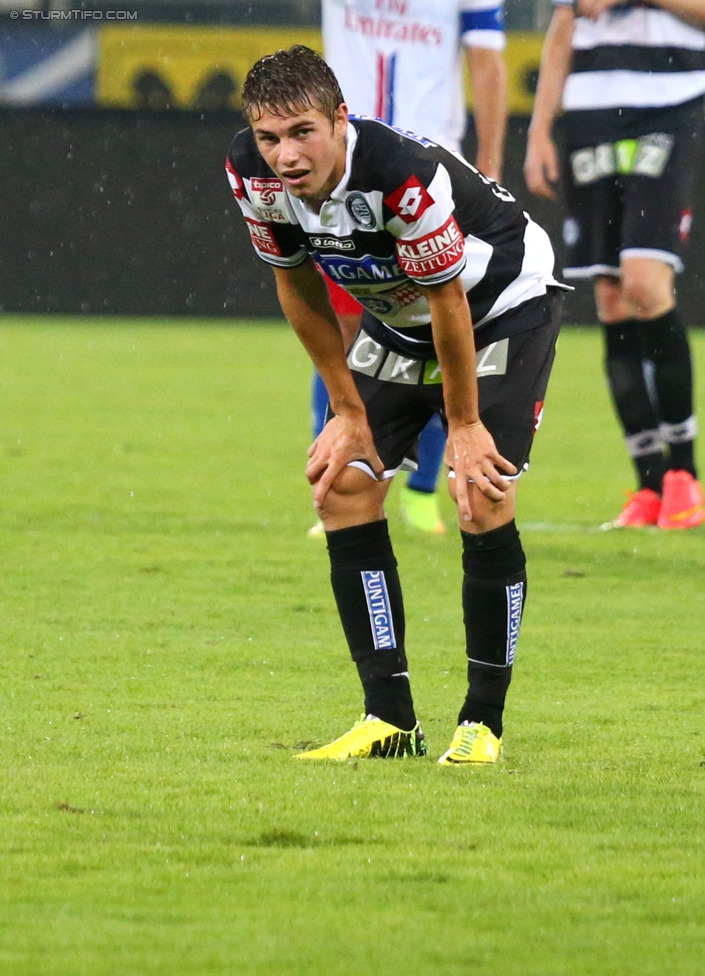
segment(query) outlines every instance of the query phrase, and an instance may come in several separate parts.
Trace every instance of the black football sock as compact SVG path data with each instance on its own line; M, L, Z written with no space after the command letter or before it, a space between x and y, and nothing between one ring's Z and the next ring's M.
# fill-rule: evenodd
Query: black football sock
M662 438L665 443L669 468L688 470L695 478L694 443L697 427L693 411L693 374L691 353L686 331L675 308L658 318L642 323L645 340L644 351L646 358L652 361L654 366L654 385L658 399Z
M526 560L516 524L512 522L491 531L477 535L462 532L464 577L462 594L468 663L468 692L457 722L482 722L499 738L502 734L504 705L511 678L527 587Z
M662 437L659 427L660 418L656 411L649 392L644 369L644 348L643 323L632 319L604 326L605 350L605 367L614 406L624 433L626 449L635 467L640 488L648 488L659 493L665 468Z
M331 582L341 621L352 657L357 666L365 697L365 711L408 732L415 726L416 720L410 688L404 643L405 635L405 620L401 586L386 519L326 533L331 567Z

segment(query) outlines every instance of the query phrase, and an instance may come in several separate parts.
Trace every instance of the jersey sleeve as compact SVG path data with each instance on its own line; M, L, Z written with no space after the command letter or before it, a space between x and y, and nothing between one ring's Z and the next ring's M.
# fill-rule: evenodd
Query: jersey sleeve
M503 0L461 0L460 7L460 33L463 46L503 50L506 45L506 36L504 30L504 21Z
M407 277L422 285L439 284L451 280L461 274L466 264L464 237L456 219L450 176L442 164L438 164L429 181L414 173L384 198L384 205L393 215L386 225L396 238L396 256L400 267Z
M296 267L304 262L308 255L302 231L290 207L283 184L264 163L256 149L248 145L248 129L235 137L226 157L225 170L234 197L244 217L251 241L257 255L268 264L284 268Z

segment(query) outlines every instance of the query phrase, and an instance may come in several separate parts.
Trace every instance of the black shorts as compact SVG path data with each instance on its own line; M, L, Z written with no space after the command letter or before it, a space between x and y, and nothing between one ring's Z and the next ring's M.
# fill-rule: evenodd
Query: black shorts
M703 125L702 99L684 105L656 111L639 110L616 117L613 111L567 113L563 120L564 139L563 178L567 215L563 224L563 235L566 248L564 275L568 278L591 277L602 274L618 276L621 255L652 257L669 264L678 272L683 270L683 253L688 240L692 221L692 207Z
M534 434L540 421L559 328L561 299L557 294L550 303L551 317L544 325L491 343L477 352L480 417L494 438L498 451L521 471L527 467ZM391 477L402 468L415 467L417 438L431 417L437 412L446 426L441 378L437 361L412 359L386 349L361 330L349 352L348 362L365 405L376 448L385 467L385 477Z

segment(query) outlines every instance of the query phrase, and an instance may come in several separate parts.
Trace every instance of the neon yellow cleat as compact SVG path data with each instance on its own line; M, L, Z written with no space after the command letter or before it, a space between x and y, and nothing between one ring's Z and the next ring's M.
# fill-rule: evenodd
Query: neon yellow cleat
M426 754L426 747L424 735L418 724L408 733L371 715L362 718L346 733L326 746L294 755L294 759L329 760L345 760L355 758L404 758L408 756L422 756Z
M497 762L502 752L502 741L494 735L488 727L481 723L473 723L458 725L449 749L438 760L439 764L446 765L473 764L491 764Z
M407 527L422 532L439 535L446 533L446 527L441 518L437 494L417 491L403 486L400 492L400 509L402 518Z

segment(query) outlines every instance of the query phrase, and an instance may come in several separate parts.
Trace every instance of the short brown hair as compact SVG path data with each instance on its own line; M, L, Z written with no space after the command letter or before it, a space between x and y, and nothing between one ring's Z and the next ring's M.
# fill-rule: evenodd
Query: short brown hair
M247 122L255 122L265 109L280 117L285 117L307 108L317 108L333 123L336 111L344 99L337 79L332 70L320 55L304 45L296 45L261 58L251 69L245 80L242 91L242 105Z

